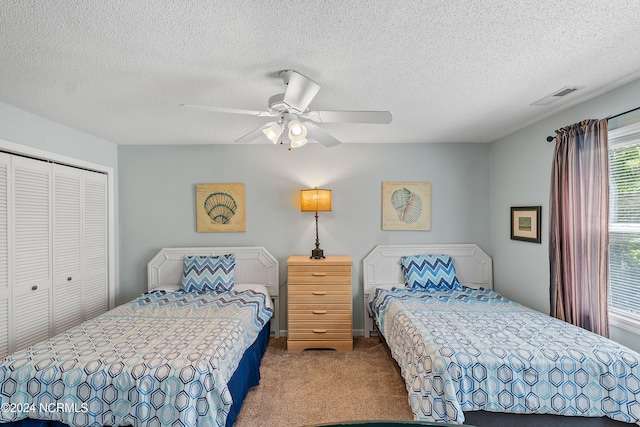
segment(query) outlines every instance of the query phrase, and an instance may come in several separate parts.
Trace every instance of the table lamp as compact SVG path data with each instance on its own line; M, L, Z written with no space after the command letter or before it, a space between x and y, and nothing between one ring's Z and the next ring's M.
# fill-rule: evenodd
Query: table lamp
M320 259L324 258L323 251L320 247L318 235L318 211L332 211L331 190L313 188L315 189L301 190L301 212L315 212L316 232L316 236L315 249L312 250L312 254L310 258L315 259Z

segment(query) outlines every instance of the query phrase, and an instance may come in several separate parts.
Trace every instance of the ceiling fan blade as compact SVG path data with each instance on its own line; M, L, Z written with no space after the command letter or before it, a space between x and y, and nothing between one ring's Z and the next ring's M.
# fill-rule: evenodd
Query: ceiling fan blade
M327 147L332 147L341 144L341 141L337 139L314 123L305 120L304 125L307 129L307 137L314 140Z
M265 137L265 141L267 140L265 135L263 131L267 126L268 125L262 125L239 138L234 141L236 143L250 143L254 141L260 137Z
M287 83L287 89L286 89L283 101L287 105L298 112L303 112L308 106L318 92L320 88L318 84L305 76L293 70L287 70L282 73L288 73L288 82L286 74L284 78Z
M300 115L302 116L316 122L337 123L360 123L383 124L389 124L392 120L392 113L388 111L310 111Z
M221 107L206 106L198 105L182 104L179 106L191 109L203 110L208 111L220 113L240 114L257 116L262 117L274 117L275 115L269 112L265 111L249 110L229 108Z

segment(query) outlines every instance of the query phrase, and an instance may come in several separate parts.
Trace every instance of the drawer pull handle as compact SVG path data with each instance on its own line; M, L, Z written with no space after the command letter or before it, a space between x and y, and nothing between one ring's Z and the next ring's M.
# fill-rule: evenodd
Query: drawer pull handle
M34 285L35 286L32 286L31 290L34 291L38 289L38 286Z
M328 293L325 291L312 291L312 294L315 295L325 295Z
M327 333L327 330L325 329L312 329L313 333L322 334Z
M315 314L326 314L327 312L327 310L313 310L312 313Z
M312 272L312 276L321 277L323 277L327 275L327 273L324 273Z
M70 277L67 277L67 281L72 281L72 279L73 281L72 276L68 276Z

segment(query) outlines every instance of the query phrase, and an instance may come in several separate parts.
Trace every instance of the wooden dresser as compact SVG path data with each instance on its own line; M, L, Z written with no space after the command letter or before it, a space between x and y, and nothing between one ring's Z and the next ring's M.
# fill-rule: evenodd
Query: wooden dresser
M307 256L292 256L287 260L288 272L288 334L287 347L288 351L299 351L312 348L327 348L339 351L351 351L353 347L352 326L352 259L347 256L329 256L323 259L311 259Z

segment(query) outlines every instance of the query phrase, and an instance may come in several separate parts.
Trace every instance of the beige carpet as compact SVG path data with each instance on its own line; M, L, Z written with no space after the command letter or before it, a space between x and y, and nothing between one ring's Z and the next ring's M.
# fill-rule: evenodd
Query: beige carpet
M340 353L330 350L309 350L299 353L286 353L286 338L275 339L271 338L261 366L261 384L250 390L244 402L234 427L291 427L350 420L412 420L413 416L407 401L407 393L398 368L385 346L376 338L355 337L353 352Z

